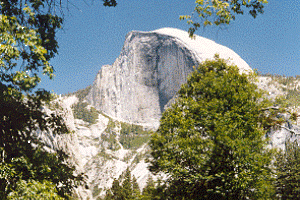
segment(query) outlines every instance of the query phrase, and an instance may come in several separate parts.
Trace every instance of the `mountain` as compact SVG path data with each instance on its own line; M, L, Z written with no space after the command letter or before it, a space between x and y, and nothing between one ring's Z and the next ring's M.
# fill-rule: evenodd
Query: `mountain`
M133 31L127 34L120 55L112 65L102 66L98 73L92 86L57 99L55 103L59 104L66 114L66 122L74 133L68 137L48 141L58 141L68 151L77 167L77 172L86 172L88 189L81 187L76 190L77 199L98 199L103 196L108 188L110 188L114 179L122 179L122 175L128 167L131 171L132 175L135 176L141 189L145 187L147 179L152 175L148 170L145 160L149 155L149 149L147 145L152 131L158 128L161 115L165 109L176 97L176 93L180 87L186 80L189 73L193 71L193 67L206 59L212 59L215 53L219 54L221 58L229 59L239 67L241 72L247 73L253 71L246 62L230 49L205 38L196 35L194 39L189 38L187 32L171 28L165 28L149 32ZM300 78L291 79L286 77L274 76L260 76L257 83L258 87L267 91L267 96L273 99L277 96L284 95L285 102L289 103L291 110L298 112ZM290 121L288 115L285 115L286 123L280 128L271 130L267 136L271 138L269 146L274 147L285 148L286 140L299 140L300 129L297 124Z
M228 48L218 44L211 40L198 36L193 39L189 38L188 33L179 29L169 28L164 28L149 32L133 31L127 34L120 56L116 60L112 65L102 66L98 73L90 91L86 99L93 106L113 118L130 123L139 124L151 128L158 128L161 115L169 101L172 99L182 84L186 82L187 75L193 71L193 67L206 59L212 59L217 52L221 58L230 59L240 68L242 72L248 71L252 71L248 64L244 61L234 52Z

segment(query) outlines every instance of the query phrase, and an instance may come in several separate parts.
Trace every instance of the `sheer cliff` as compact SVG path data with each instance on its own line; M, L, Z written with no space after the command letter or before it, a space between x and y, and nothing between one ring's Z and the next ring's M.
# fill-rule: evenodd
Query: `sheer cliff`
M102 66L96 77L90 92L87 97L88 102L96 108L113 118L123 121L136 124L140 124L147 127L154 128L158 127L161 114L164 110L165 106L174 96L181 86L185 82L188 75L197 64L207 59L211 59L217 53L223 58L232 60L244 72L252 69L234 52L228 48L202 37L196 35L194 39L189 38L188 33L177 29L169 28L165 28L154 31L148 32L133 31L127 34L123 48L120 55L112 65Z

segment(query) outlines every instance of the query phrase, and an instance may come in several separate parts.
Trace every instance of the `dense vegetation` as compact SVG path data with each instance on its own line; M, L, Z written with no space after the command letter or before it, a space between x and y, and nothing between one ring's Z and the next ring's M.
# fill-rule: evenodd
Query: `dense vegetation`
M150 134L149 131L145 131L143 127L138 125L123 123L121 123L120 138L120 142L126 150L127 149L136 149L140 147L142 145L148 142L150 138Z
M119 122L115 120L110 119L105 131L108 134L104 134L100 137L109 143L109 149L115 150L119 150L116 138L118 134L119 136L119 141L122 146L126 149L136 150L144 144L148 142L150 139L151 132L147 131L145 131L143 127L139 125L124 123L126 122Z
M297 142L293 142L288 142L285 150L283 151L279 151L276 155L276 159L274 164L276 168L275 191L275 192L280 199L290 200L295 199L299 199L300 197L300 148Z
M273 194L271 162L272 158L272 152L266 148L267 142L264 138L268 127L269 115L262 110L270 103L262 99L262 93L258 91L256 85L249 80L251 76L240 74L237 67L229 65L222 59L216 57L215 60L203 62L189 77L187 83L182 86L179 92L179 97L174 105L163 113L159 129L152 137L150 144L152 157L150 170L154 172L162 172L168 174L166 194L172 199L270 199Z
M133 182L125 189L120 179L114 181L112 188L108 191L105 199L299 199L300 191L299 161L300 157L300 149L297 143L287 143L287 148L283 151L276 152L267 148L267 139L264 137L269 129L285 121L277 114L285 112L284 108L277 109L279 99L272 102L263 98L263 93L259 91L253 81L253 75L241 75L236 66L229 65L223 60L217 57L212 61L205 61L188 79L187 84L183 85L179 92L179 97L174 105L163 113L160 128L151 138L150 145L152 151L150 160L152 172L157 173L163 172L169 176L166 180L154 182L151 178L141 194L137 192L133 193ZM125 134L138 132L141 134L142 129L125 124L121 129L120 136ZM286 101L291 98L285 95ZM299 99L295 93L295 99ZM274 165L270 164L273 159Z
M112 185L111 189L106 192L105 200L124 199L132 200L139 196L140 194L140 190L135 177L132 177L131 174L130 170L127 168L128 169L124 172L126 173L120 175L119 179L114 179L113 185ZM121 184L120 183L121 178L123 180Z
M86 122L90 124L94 124L98 118L99 113L94 107L90 107L90 109L87 108L88 104L89 103L83 102L85 103L79 102L73 105L72 106L74 118L81 119Z
M64 95L67 96L75 95L78 99L78 103L73 104L72 106L74 118L79 119L81 119L86 122L90 124L89 125L95 124L98 118L98 115L101 113L98 111L93 107L87 108L89 107L87 102L84 101L86 96L87 96L91 89L91 86L86 87L88 88L81 89L75 92Z
M82 175L74 175L75 168L67 162L68 157L62 150L57 147L51 151L46 151L45 142L39 139L38 134L45 133L56 135L70 133L61 114L55 110L57 105L54 106L51 113L42 108L51 101L53 96L50 92L37 87L41 80L41 74L45 75L51 79L54 77L54 67L50 64L50 60L58 53L58 43L56 39L56 33L62 26L63 19L61 15L62 4L70 1L42 0L32 0L28 1L20 0L0 0L1 13L0 20L1 39L0 51L1 55L0 60L0 177L0 199L57 199L68 198L74 189L82 179ZM116 6L115 1L105 0L103 2L105 6Z
M120 149L120 146L117 141L117 137L116 122L111 119L110 119L108 124L104 132L106 133L104 134L102 134L101 137L102 141L104 141L108 143L108 149L116 151L116 150Z

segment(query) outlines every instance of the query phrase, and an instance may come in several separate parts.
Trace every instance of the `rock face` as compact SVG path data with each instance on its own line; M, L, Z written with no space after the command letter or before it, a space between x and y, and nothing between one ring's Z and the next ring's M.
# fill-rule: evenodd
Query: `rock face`
M158 128L160 118L165 106L176 93L182 84L186 82L188 74L193 71L193 67L206 59L212 59L215 53L226 59L231 58L233 62L237 64L241 71L252 71L250 67L235 53L231 50L210 40L197 36L193 39L189 38L187 32L176 29L169 28L165 28L150 32L145 32L133 31L127 34L123 48L120 55L112 65L103 66L97 75L90 92L87 97L87 101L96 108L113 118L123 121L136 124L140 124L146 127L154 128Z
M276 148L284 150L286 148L286 144L289 143L295 142L296 141L299 145L300 141L300 127L287 121L287 122L283 124L282 128L277 129L275 130L271 130L267 135L270 140L269 145L270 148Z

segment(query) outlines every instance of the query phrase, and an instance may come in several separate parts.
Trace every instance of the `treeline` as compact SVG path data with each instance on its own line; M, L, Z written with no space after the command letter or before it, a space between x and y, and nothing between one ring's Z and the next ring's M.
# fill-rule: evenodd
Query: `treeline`
M70 93L65 94L62 96L68 96L75 95L81 103L81 101L83 101L86 96L87 96L91 89L91 86L89 86L83 89L81 89L77 91Z
M269 188L267 192L269 192L268 198L260 198L267 195L261 193L261 197L257 196L257 197L253 199L274 199L293 200L300 199L300 172L300 148L296 141L293 143L288 143L286 150L277 152L275 155L274 170L272 174L273 178L270 177L270 182L273 188ZM111 188L106 191L106 196L101 199L108 200L165 200L170 198L174 192L171 188L166 185L163 180L154 181L151 175L148 179L146 185L141 192L135 177L131 175L130 169L127 169L124 176L121 175L118 179L114 179L113 183ZM206 198L201 198L201 194L199 193L198 199L204 199ZM184 199L183 197L178 196L178 198L173 199ZM184 190L188 188L182 188L179 190ZM178 189L183 186L178 185ZM226 199L225 197L220 199ZM99 200L102 198L98 197Z
M162 199L163 192L163 186L160 185L160 181L156 182L159 184L156 184L151 176L150 175L148 179L145 188L141 191L135 177L131 175L131 171L127 168L124 174L121 175L118 179L114 179L113 183L111 188L106 191L106 196L102 199L107 200L143 200ZM99 199L101 199L100 196Z

